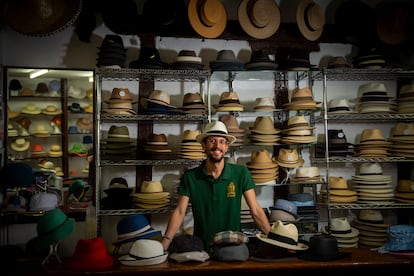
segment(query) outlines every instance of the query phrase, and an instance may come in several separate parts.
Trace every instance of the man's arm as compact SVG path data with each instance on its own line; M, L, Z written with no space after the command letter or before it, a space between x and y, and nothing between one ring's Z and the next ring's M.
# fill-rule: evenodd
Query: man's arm
M243 195L250 210L250 213L258 228L266 235L267 235L270 229L270 223L263 209L258 202L256 196L255 190L254 189L250 189L246 191L245 191Z

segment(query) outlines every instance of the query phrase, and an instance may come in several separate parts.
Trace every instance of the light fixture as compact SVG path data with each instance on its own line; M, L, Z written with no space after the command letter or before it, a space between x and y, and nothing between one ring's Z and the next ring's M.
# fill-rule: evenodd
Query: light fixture
M48 73L49 70L47 69L41 69L37 71L34 71L36 72L30 74L30 79L36 78L47 73Z

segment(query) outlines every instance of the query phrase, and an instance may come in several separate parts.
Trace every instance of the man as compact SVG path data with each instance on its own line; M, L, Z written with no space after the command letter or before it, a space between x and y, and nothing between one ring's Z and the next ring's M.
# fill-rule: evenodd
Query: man
M224 123L220 121L216 121L206 125L203 133L199 134L196 138L198 142L200 142L207 157L200 166L186 171L183 175L178 188L178 203L169 220L162 242L164 249L167 250L174 236L181 225L185 216L188 205L191 201L192 210L194 219L194 235L198 237L203 241L206 251L208 251L212 239L216 233L229 230L236 231L241 231L240 219L241 203L243 195L249 207L253 219L260 230L266 235L270 229L270 224L266 215L262 208L257 201L255 190L254 191L255 184L247 167L226 162L224 157L230 145L237 139L233 136L228 134L227 128Z

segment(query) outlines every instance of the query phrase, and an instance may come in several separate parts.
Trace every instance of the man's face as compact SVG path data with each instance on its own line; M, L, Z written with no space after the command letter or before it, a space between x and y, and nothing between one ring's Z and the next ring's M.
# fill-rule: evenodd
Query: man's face
M208 159L213 162L220 162L224 157L228 149L228 141L226 137L218 136L209 136L203 140L203 148L205 152Z

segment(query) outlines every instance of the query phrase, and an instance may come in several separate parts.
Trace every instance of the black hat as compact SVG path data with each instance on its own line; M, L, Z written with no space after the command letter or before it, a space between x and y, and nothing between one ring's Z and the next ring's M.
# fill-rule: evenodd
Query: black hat
M158 49L150 47L144 47L142 48L141 48L138 60L132 61L129 65L130 68L141 69L168 69L170 65L166 63L161 60L160 55Z
M309 243L309 248L302 253L298 253L298 257L302 259L314 261L329 261L334 260L348 256L352 253L348 252L340 252L338 248L337 241L335 237L327 235L315 235L310 238Z

